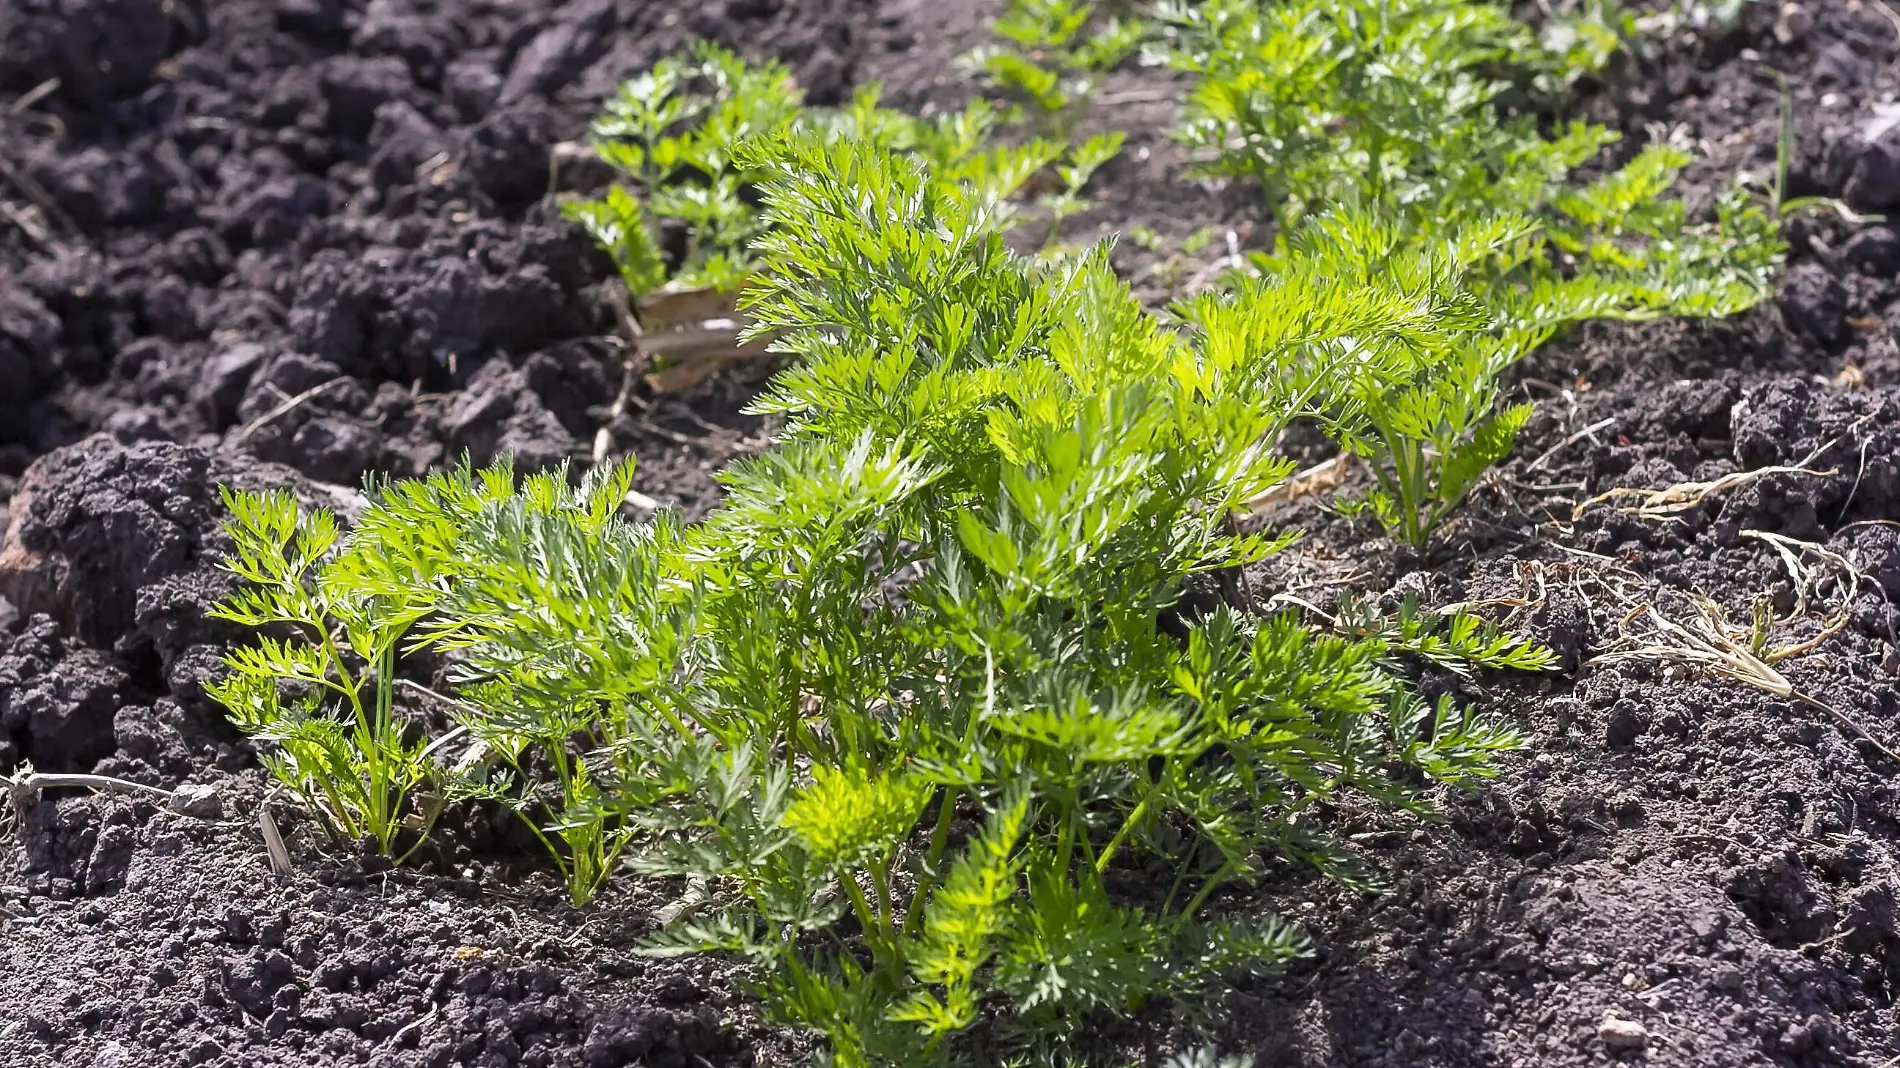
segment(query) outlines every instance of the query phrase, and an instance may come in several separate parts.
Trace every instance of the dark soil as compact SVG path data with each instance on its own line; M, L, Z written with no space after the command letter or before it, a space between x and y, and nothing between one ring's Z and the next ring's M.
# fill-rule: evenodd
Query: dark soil
M613 83L698 34L785 59L819 103L876 79L906 108L954 107L973 90L947 60L981 39L992 4L888 0L579 0L169 0L0 0L0 92L9 104L55 77L60 85L0 119L0 770L95 771L153 785L204 784L177 813L142 798L48 793L0 848L0 1065L785 1065L809 1044L763 1027L729 964L643 961L626 951L677 887L620 885L580 912L479 812L444 829L449 855L401 872L327 846L282 807L296 873L272 875L257 826L267 782L200 688L233 635L202 615L220 593L217 485L280 486L348 513L363 472L416 473L465 451L538 465L587 456L622 376L603 259L552 210L552 193L600 180L565 149ZM1307 924L1317 953L1284 977L1238 985L1218 1003L1111 1024L1096 1040L1139 1060L1210 1040L1269 1065L1891 1065L1900 1054L1900 764L1900 658L1894 640L1900 567L1900 233L1816 216L1791 224L1796 248L1778 301L1732 323L1589 328L1536 356L1517 378L1540 412L1518 449L1424 559L1397 553L1303 500L1271 518L1308 525L1312 536L1256 578L1324 606L1344 586L1480 605L1556 646L1564 670L1540 678L1428 679L1513 717L1531 741L1487 790L1444 796L1438 821L1346 808L1325 814L1389 889L1360 895L1296 869L1226 905L1278 910ZM1878 0L1746 5L1741 26L1691 32L1587 91L1587 110L1640 140L1654 126L1708 156L1691 178L1705 191L1737 169L1770 170L1783 71L1799 133L1789 195L1843 195L1860 210L1900 210L1897 27ZM1797 593L1774 549L1751 530L1825 546L1864 576L1840 631L1779 667L1815 704L1651 663L1598 664L1633 606L1650 602L1683 619L1694 590L1744 621L1757 595L1791 612ZM1255 217L1245 190L1184 183L1165 135L1167 77L1137 68L1115 76L1094 122L1133 131L1088 223L1180 237L1211 223L1246 244ZM608 431L615 452L639 455L643 492L694 513L715 499L709 473L763 438L738 408L766 367L681 394L643 394ZM1810 468L1742 481L1671 522L1578 504L1614 488L1659 488L1773 466ZM1156 294L1199 269L1123 248L1119 261Z

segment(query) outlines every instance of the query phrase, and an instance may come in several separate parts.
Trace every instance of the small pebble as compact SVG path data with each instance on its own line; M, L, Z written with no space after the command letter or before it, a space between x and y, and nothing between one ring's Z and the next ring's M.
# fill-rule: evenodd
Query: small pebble
M1801 3L1787 2L1782 5L1779 17L1774 27L1775 38L1782 44L1791 44L1806 35L1814 26L1814 16Z
M1598 1027L1598 1035L1609 1049L1640 1049L1647 1045L1649 1034L1645 1026L1640 1022L1610 1016L1604 1018Z
M206 820L217 820L223 817L222 799L217 787L204 784L187 784L175 790L168 804L172 811L189 817Z

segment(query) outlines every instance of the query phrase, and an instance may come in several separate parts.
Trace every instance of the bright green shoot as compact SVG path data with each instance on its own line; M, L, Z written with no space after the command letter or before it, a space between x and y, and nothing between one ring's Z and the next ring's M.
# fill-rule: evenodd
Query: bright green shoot
M247 584L210 612L213 617L266 631L256 645L237 649L224 659L229 673L207 688L241 730L265 745L261 757L273 776L341 837L353 841L371 838L380 852L400 859L421 845L444 806L442 774L419 732L395 713L394 686L399 649L418 617L404 603L365 593L350 580L355 558L336 552L338 525L327 512L302 514L293 498L284 491L243 494L225 493L234 518L226 527L234 547L224 566Z
M1005 146L994 139L1001 118L991 105L977 100L961 111L922 120L881 105L876 85L861 88L842 109L809 108L784 67L774 62L754 64L718 46L702 43L686 58L665 58L649 72L623 84L593 127L595 150L625 178L596 199L568 201L562 209L612 256L630 290L638 297L663 289L711 287L728 294L741 290L757 266L748 247L768 226L754 196L760 175L747 148L797 128L919 154L948 181L967 184L1013 217L1043 216L1052 244L1063 222L1088 206L1082 191L1096 171L1120 149L1121 135L1097 135L1070 150L1062 142L1035 138ZM1060 188L1036 201L1034 213L1014 201L1033 177L1055 164ZM671 226L684 234L684 250L671 264L654 231Z
M1179 136L1202 153L1207 172L1257 181L1280 217L1282 252L1253 255L1252 270L1272 274L1291 256L1356 249L1349 271L1398 272L1459 309L1434 335L1383 353L1358 352L1314 397L1313 413L1330 426L1341 447L1369 461L1376 486L1360 506L1400 541L1422 547L1492 466L1508 454L1532 409L1500 403L1502 373L1556 334L1583 320L1735 315L1767 298L1784 249L1772 216L1736 185L1698 221L1671 190L1690 156L1670 144L1652 144L1587 184L1571 179L1573 171L1600 158L1618 137L1599 125L1559 124L1549 136L1520 101L1526 88L1554 92L1602 65L1632 25L1606 1L1554 22L1540 39L1494 0L1215 0L1201 5L1165 4L1159 16L1173 29L1169 57L1197 77Z
M1116 17L1098 18L1095 0L1011 0L991 28L999 42L976 49L963 59L993 89L1031 110L1035 127L1058 137L1067 137L1104 76L1136 50L1146 31L1142 20Z
M700 44L688 58L669 57L623 85L591 128L597 153L625 176L629 186L615 185L599 200L568 201L563 211L582 226L613 256L629 288L639 296L671 283L686 288L709 286L727 291L738 288L749 268L744 245L758 233L757 213L742 196L752 176L733 163L732 147L748 138L769 135L793 121L802 110L802 98L785 69L774 61L754 66L717 45ZM651 229L655 221L682 225L687 245L679 262L669 270Z
M602 811L605 794L591 755L624 739L624 723L602 699L641 685L645 675L598 650L574 650L573 638L595 626L654 626L656 575L636 551L595 552L595 544L623 525L616 512L630 485L631 465L605 468L574 489L560 470L518 479L506 462L478 473L466 465L419 480L369 486L372 505L340 544L335 517L323 510L303 513L287 494L228 494L235 550L228 567L248 584L217 610L217 617L264 629L291 625L295 638L266 637L229 658L231 673L210 689L242 729L276 746L264 759L279 779L346 836L372 835L390 853L401 829L425 833L449 797L486 799L516 811L546 847L577 905L589 902L614 871L629 830ZM458 727L476 743L475 756L452 771L431 760L433 748L394 715L394 673L399 657L426 651L451 653L463 699L453 705ZM578 598L568 584L606 591L605 598ZM536 787L544 769L551 771L552 798ZM580 669L582 665L616 671L611 679ZM607 624L582 614L592 609L610 616ZM552 671L550 657L562 657L566 668Z
M382 572L392 591L425 608L414 646L451 654L459 692L456 719L480 745L486 758L463 771L455 783L460 793L495 801L518 813L548 851L577 905L590 902L613 871L629 831L601 811L604 795L594 753L625 738L625 722L603 699L641 685L644 675L628 668L609 681L581 667L597 663L589 653L572 648L574 637L596 624L587 611L607 612L618 626L654 626L656 576L650 560L634 551L598 552L595 544L626 528L617 511L631 485L632 464L603 466L575 487L561 468L518 479L506 463L477 473L465 465L418 481L371 487L372 507L351 534L351 551L389 564ZM597 589L601 594L583 600L568 591L576 585ZM533 785L545 775L559 791L552 796Z

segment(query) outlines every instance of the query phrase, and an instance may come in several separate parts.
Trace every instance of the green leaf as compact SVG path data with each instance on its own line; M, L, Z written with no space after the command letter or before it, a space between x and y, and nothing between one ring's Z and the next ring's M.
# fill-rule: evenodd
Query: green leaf
M961 1030L975 1021L980 993L976 986L977 974L995 952L995 938L1009 924L1010 902L1020 893L1018 846L1027 829L1030 812L1028 792L1019 786L1007 794L991 815L981 835L968 844L926 906L922 933L909 952L911 973L918 982L938 990L917 990L891 1011L891 1020L916 1024L925 1035L938 1036Z
M637 199L621 185L614 184L601 200L570 200L561 204L564 217L576 222L612 257L629 289L638 296L658 289L665 279L665 267L658 247L647 225L645 212Z
M782 824L798 837L816 865L827 870L848 867L891 852L915 825L928 793L926 785L906 776L889 773L872 774L856 769L820 767L814 769L812 781L798 792L782 817Z

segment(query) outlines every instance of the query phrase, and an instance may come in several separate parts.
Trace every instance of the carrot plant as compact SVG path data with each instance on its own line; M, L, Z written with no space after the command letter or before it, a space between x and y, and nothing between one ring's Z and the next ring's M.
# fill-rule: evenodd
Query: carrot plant
M1530 101L1604 65L1625 26L1609 4L1588 5L1580 16L1554 19L1540 38L1493 0L1213 0L1163 6L1173 63L1196 75L1180 132L1208 172L1257 182L1279 216L1282 251L1254 255L1254 269L1271 274L1312 246L1364 245L1350 267L1359 274L1388 270L1390 256L1414 262L1432 278L1451 279L1467 299L1455 330L1430 347L1408 347L1354 364L1316 396L1313 409L1344 447L1369 461L1377 485L1363 505L1399 539L1421 546L1491 464L1507 455L1530 408L1500 405L1500 376L1508 367L1561 331L1583 320L1731 315L1766 298L1783 248L1772 219L1739 185L1720 195L1702 222L1670 191L1690 156L1672 145L1654 144L1589 182L1572 179L1577 168L1600 159L1618 135L1598 125L1559 122L1548 135Z
M990 28L997 41L977 48L965 56L962 63L977 73L990 88L1013 100L1015 108L1028 110L1033 127L1066 137L1106 74L1137 50L1146 31L1143 20L1112 15L1098 18L1098 4L1090 0L1010 0Z
M613 250L630 287L735 282L753 328L789 358L753 410L780 418L781 444L722 473L725 501L700 523L624 516L632 462L519 478L506 464L370 486L370 508L350 532L280 496L233 496L234 571L248 582L221 614L268 632L213 691L243 727L268 742L271 771L347 833L429 823L446 795L485 797L518 811L546 846L575 903L590 902L618 871L696 881L705 898L669 916L646 953L728 952L748 959L775 1019L820 1033L840 1066L949 1064L985 1052L967 1032L987 1019L993 1041L1067 1035L1090 1016L1213 993L1230 975L1274 969L1302 951L1302 933L1236 894L1282 856L1357 880L1348 850L1323 833L1315 806L1350 798L1421 809L1432 785L1478 782L1520 738L1507 723L1412 688L1406 666L1543 670L1549 652L1463 617L1348 603L1323 627L1287 611L1262 615L1243 581L1208 608L1184 599L1197 576L1241 573L1288 545L1290 532L1241 530L1230 517L1291 473L1271 448L1290 420L1315 415L1376 470L1373 514L1405 540L1422 541L1506 449L1528 410L1499 405L1498 375L1561 328L1585 318L1727 313L1757 300L1777 254L1758 206L1725 198L1708 224L1665 195L1685 158L1657 147L1588 183L1567 176L1609 143L1602 130L1571 126L1552 140L1509 118L1489 72L1530 45L1490 4L1295 0L1272 7L1214 0L1169 14L1202 84L1191 107L1215 166L1260 179L1282 209L1282 238L1230 287L1154 315L1109 268L1106 246L1056 258L1020 256L1005 242L1030 177L1064 158L1052 142L996 145L988 106L923 121L883 108L869 91L835 112L805 110L781 72L710 51L633 83L596 133L633 186L571 210ZM394 707L393 672L407 654L446 665L457 724L478 746L450 770ZM701 239L668 262L647 226L687 201L727 206L676 218ZM1597 59L1575 42L1534 53L1553 85ZM1110 146L1069 155L1075 192ZM1316 130L1278 108L1321 106Z
M656 290L669 281L688 287L736 288L746 273L745 245L757 232L757 214L743 196L750 176L733 162L731 148L739 139L771 133L794 119L802 104L787 71L779 63L750 64L719 46L700 44L688 57L665 57L646 72L622 84L591 129L598 154L624 176L627 184L614 184L599 199L567 201L562 207L567 216L584 227L613 257L630 289L637 295ZM653 221L677 221L687 234L685 253L670 268L652 231Z
M942 176L979 186L1000 205L1009 204L1035 175L1053 166L1059 189L1035 202L1035 214L1049 221L1051 239L1063 220L1086 206L1082 193L1093 173L1121 147L1120 135L1099 135L1074 146L1037 136L1005 145L993 136L1003 118L990 104L977 100L961 111L924 119L881 106L877 86L862 88L842 109L806 107L801 93L781 63L748 61L719 46L701 42L687 56L664 58L648 72L623 83L591 128L595 150L622 178L597 197L565 201L562 210L612 256L628 288L638 297L665 288L712 288L735 294L756 267L747 247L766 227L754 190L759 174L743 163L743 144L794 128L823 131L827 136L871 141L926 158ZM684 248L668 256L654 230L671 225L684 235Z
M1351 877L1345 853L1312 825L1315 804L1351 795L1421 807L1426 784L1475 782L1519 735L1453 700L1416 697L1399 665L1406 657L1499 668L1547 667L1547 652L1471 625L1414 615L1341 633L1235 602L1193 613L1181 601L1193 575L1246 567L1280 550L1288 534L1238 531L1229 516L1289 473L1269 444L1346 363L1459 330L1467 297L1448 280L1345 270L1355 250L1312 244L1255 289L1201 300L1182 326L1148 313L1107 265L1105 250L1048 262L1013 254L1002 239L1009 208L991 187L954 178L872 139L794 128L744 149L736 164L760 174L764 214L746 310L793 360L755 407L785 418L782 445L725 471L726 501L701 523L629 522L616 512L631 466L608 464L574 487L553 473L518 482L505 466L385 486L340 553L383 560L356 587L404 621L410 643L448 656L465 726L504 754L520 779L506 795L548 812L571 888L621 864L640 874L701 879L709 896L654 935L649 953L731 952L750 958L775 1018L822 1033L838 1065L931 1064L974 1052L960 1037L987 1013L1030 1035L1063 1034L1092 1014L1210 993L1227 975L1274 968L1302 950L1302 935L1282 920L1229 907L1226 892L1258 878L1276 853Z
M671 639L669 608L658 597L662 574L641 543L665 535L664 524L644 526L621 542L618 510L632 484L630 467L601 467L572 488L565 468L541 472L520 481L505 461L478 473L465 465L421 479L371 487L372 506L349 536L351 553L404 562L399 573L381 572L374 592L408 606L417 621L411 629L411 649L448 653L458 694L456 719L477 743L483 759L463 768L452 783L457 795L486 798L517 812L548 851L576 905L588 903L612 874L631 833L623 822L602 816L603 783L594 753L627 737L622 696L652 682L640 669L647 642ZM625 650L587 644L626 640Z
M600 813L601 781L586 756L626 737L610 700L617 687L638 687L644 680L623 662L610 679L582 672L601 663L602 651L570 648L575 636L594 636L643 611L642 631L663 634L651 561L630 552L601 551L630 485L631 468L603 468L572 490L562 469L518 481L506 460L479 473L465 465L421 479L369 484L370 507L345 536L327 511L305 513L283 492L228 495L234 551L226 566L246 583L212 615L268 631L258 644L227 656L228 673L209 688L239 727L265 743L264 763L282 783L345 837L372 837L383 852L400 858L419 845L449 799L482 798L516 811L548 850L576 905L588 903L613 871L629 831ZM466 699L454 706L459 729L475 743L475 759L451 769L396 709L394 680L400 658L426 652L451 653L454 679ZM511 669L525 642L541 670L564 657L560 682ZM609 623L575 616L590 609L608 613ZM396 848L402 830L414 832L408 849ZM585 587L595 595L577 599L569 591Z
M392 561L338 549L339 527L328 512L303 513L288 492L225 493L233 518L225 527L234 544L223 565L244 584L209 615L263 631L256 645L238 648L223 658L227 672L207 689L242 731L263 743L262 762L283 785L340 836L350 840L370 839L382 853L401 858L423 842L443 808L443 777L424 737L396 715L394 687L397 661L418 615L407 604L366 591L361 579ZM400 843L405 828L413 832L406 847Z
M1211 907L1223 889L1256 877L1277 851L1339 867L1337 849L1306 830L1299 816L1318 800L1350 792L1415 804L1411 775L1470 782L1516 734L1453 703L1414 698L1391 668L1387 641L1319 633L1286 614L1262 620L1228 607L1188 620L1184 636L1164 626L1191 575L1262 560L1285 538L1235 532L1226 517L1287 473L1266 445L1337 362L1342 337L1385 340L1432 329L1442 310L1397 285L1330 286L1325 255L1294 268L1301 287L1206 307L1195 331L1164 329L1095 256L1042 266L1009 253L992 219L994 204L874 145L804 136L762 150L769 226L748 311L797 359L756 406L786 417L783 450L727 473L728 502L682 539L681 567L714 649L698 661L698 693L621 750L629 819L646 827L632 864L647 873L698 876L723 889L714 906L661 932L660 951L728 950L757 958L778 1016L825 1033L840 1064L923 1063L950 1053L955 1036L993 1007L1033 1030L1063 1029L1095 1011L1126 1011L1151 998L1200 994L1231 971L1270 968L1297 951L1297 934L1274 918L1225 916ZM1492 666L1543 666L1542 653L1511 641L1471 653ZM1157 891L1143 906L1117 888L1148 879Z

